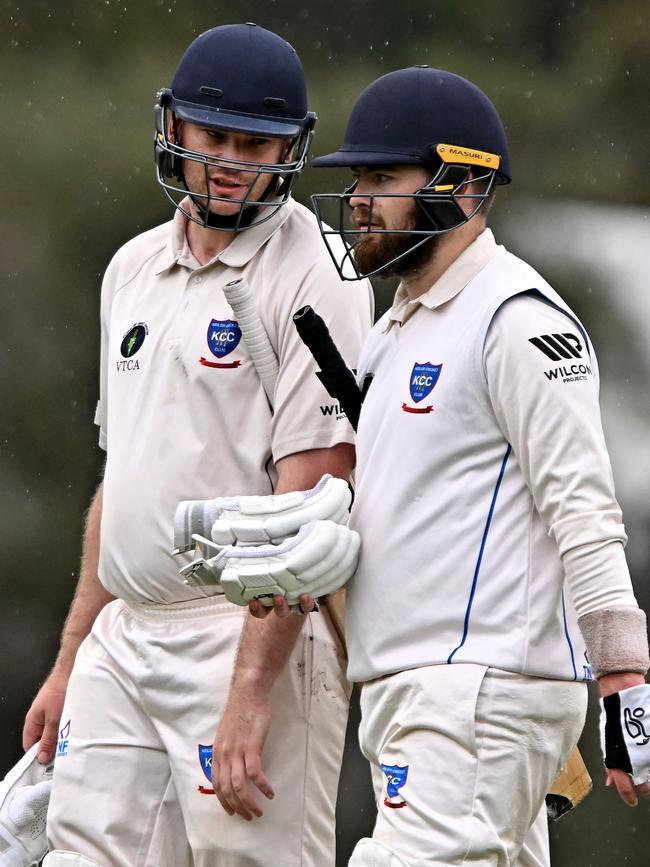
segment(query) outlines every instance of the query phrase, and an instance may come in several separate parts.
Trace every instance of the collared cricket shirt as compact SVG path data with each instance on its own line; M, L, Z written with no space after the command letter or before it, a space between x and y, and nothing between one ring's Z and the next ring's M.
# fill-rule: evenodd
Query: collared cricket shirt
M372 322L372 298L369 283L342 284L323 246L313 215L292 200L266 223L243 232L214 260L201 268L190 252L185 237L185 217L178 211L173 221L136 237L117 253L105 274L101 308L102 346L100 399L96 419L100 429L100 443L107 451L101 536L100 579L110 592L129 601L178 602L209 591L186 587L177 573L190 557L172 557L174 511L180 500L273 492L276 460L293 453L353 441L353 433L343 413L315 376L316 365L297 333L290 317L307 302L325 319L349 366L355 367L361 343ZM280 362L272 412L235 318L221 287L243 275L250 285L262 321Z

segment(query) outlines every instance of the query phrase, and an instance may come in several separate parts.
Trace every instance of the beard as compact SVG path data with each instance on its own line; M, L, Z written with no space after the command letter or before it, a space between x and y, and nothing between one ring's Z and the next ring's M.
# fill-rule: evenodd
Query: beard
M409 234L382 234L370 232L366 235L361 235L353 247L354 260L358 269L363 276L381 268L378 276L385 278L396 276L402 278L417 273L431 260L440 239L441 235L432 235L426 238L414 232L432 230L432 222L414 204L401 226L390 227L402 231L407 230Z

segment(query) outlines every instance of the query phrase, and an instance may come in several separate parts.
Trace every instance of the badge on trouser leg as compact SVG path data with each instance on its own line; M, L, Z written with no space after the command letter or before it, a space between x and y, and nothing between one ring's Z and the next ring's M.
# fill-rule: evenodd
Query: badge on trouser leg
M39 747L38 743L31 747L23 757L7 774L5 778L0 784L0 867L30 867L39 863L47 851L46 824L47 811L52 783L53 761L47 765L38 764L36 757Z
M356 845L351 857L348 863L348 867L409 867L409 865L390 850L377 841L371 838L362 838Z
M605 764L608 769L621 769L630 775L635 786L650 781L650 685L644 684L626 689L601 699L601 717L600 721L601 743Z
M103 867L98 862L80 854L71 852L57 850L50 853L45 857L42 867Z

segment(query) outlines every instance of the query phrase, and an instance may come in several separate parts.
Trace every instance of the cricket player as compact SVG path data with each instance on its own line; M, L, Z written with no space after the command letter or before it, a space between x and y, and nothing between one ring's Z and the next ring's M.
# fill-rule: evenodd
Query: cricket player
M535 270L499 245L485 222L498 185L510 183L511 171L505 130L493 104L475 85L454 74L425 66L394 71L372 83L358 98L339 151L316 159L313 165L351 168L353 184L343 193L312 196L326 242L343 278L396 274L401 280L392 308L377 322L364 346L357 376L366 393L358 427L356 493L350 524L362 537L360 563L348 586L347 636L350 680L362 682L360 743L372 766L379 815L372 838L359 841L349 867L450 867L454 865L542 867L550 862L543 797L580 736L587 704L586 681L596 677L603 700L602 733L608 781L629 805L650 791L650 688L643 683L648 664L646 620L635 599L623 551L626 538L600 421L597 360L586 330L570 308ZM331 229L322 221L329 205L342 216Z
M185 586L172 553L174 511L179 500L208 496L271 495L311 488L325 472L347 480L354 464L353 432L315 375L316 366L291 325L292 312L309 302L325 317L352 366L373 317L369 282L343 284L321 243L315 219L290 196L306 157L316 117L308 111L303 71L295 50L280 37L253 24L218 26L193 41L156 105L155 156L159 183L176 208L173 220L133 239L117 252L105 273L101 303L101 385L96 421L106 458L104 477L88 513L79 583L53 669L26 716L24 748L40 740L39 760L46 763L57 749L49 812L47 867L185 867L334 865L334 805L350 695L342 668L342 650L324 611L302 619L258 621L225 600L220 587ZM260 318L280 360L272 410L222 286L242 276L249 282ZM215 796L211 774L219 762L223 790L238 804L240 816L227 816ZM264 808L242 782L246 771L266 797Z

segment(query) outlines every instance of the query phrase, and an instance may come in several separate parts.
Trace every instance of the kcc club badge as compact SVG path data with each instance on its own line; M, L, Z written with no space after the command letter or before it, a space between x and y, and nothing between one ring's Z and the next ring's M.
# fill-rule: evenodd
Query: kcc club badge
M198 786L198 791L203 794L214 794L214 790L212 787L212 745L206 745L198 744L198 752L201 768L204 774L211 786L210 789L201 785Z
M424 400L431 392L439 379L442 368L442 364L435 365L429 362L415 363L411 372L409 385L410 395L414 403L418 404ZM403 402L402 407L405 412L418 413L430 413L433 409L432 405L421 407L412 407Z
M233 352L241 341L241 330L237 321L212 319L207 330L207 342L212 356L221 359ZM229 362L217 362L201 357L199 362L205 366L217 368L234 368L242 365L240 360Z
M407 802L399 795L399 789L403 787L407 781L409 766L387 765L382 763L381 768L387 780L387 796L383 802L385 806L392 808L399 808L407 806Z

